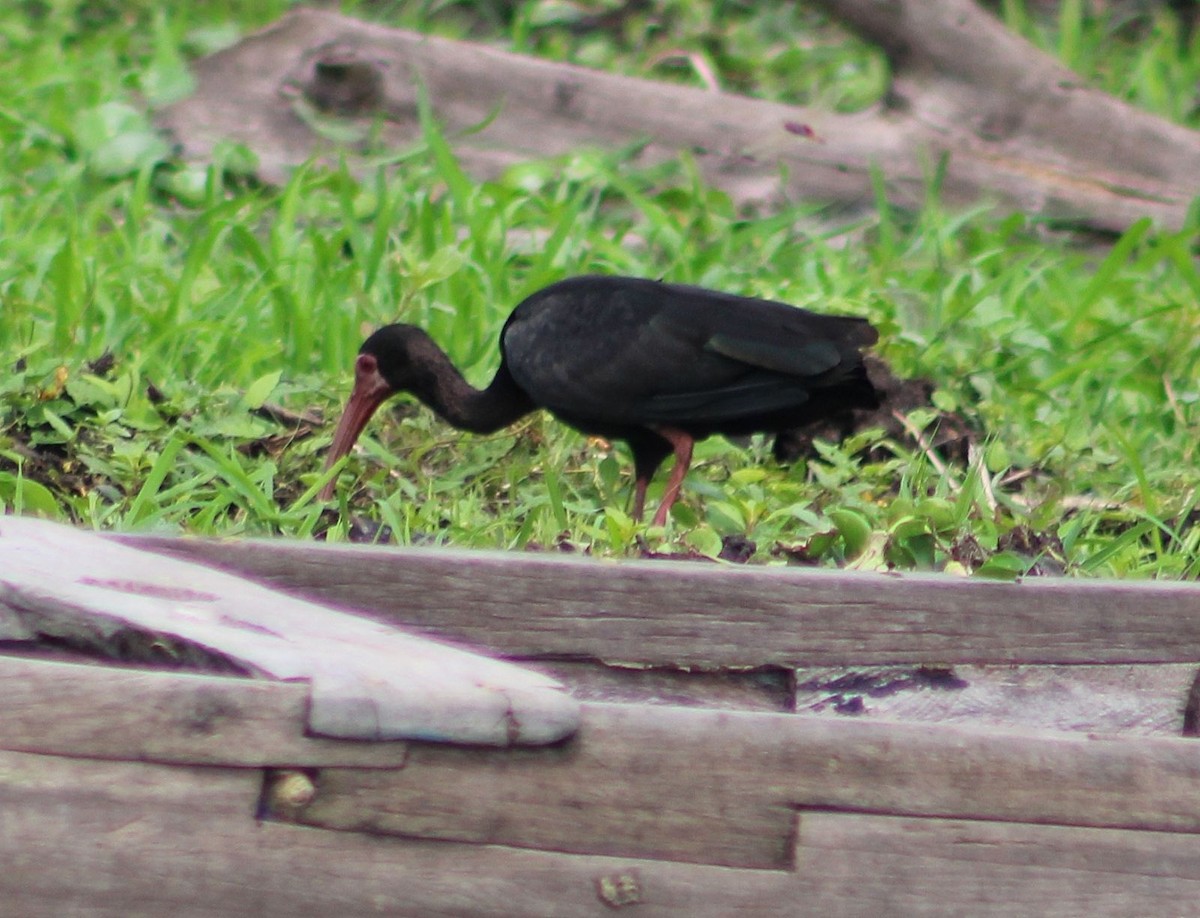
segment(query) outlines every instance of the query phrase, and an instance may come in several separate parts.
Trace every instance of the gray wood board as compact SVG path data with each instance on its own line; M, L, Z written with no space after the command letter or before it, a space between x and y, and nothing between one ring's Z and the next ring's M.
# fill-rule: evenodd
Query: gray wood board
M0 517L0 606L19 618L22 625L36 636L104 648L122 643L129 632L181 641L271 679L307 681L311 685L308 727L316 734L349 739L423 739L494 744L554 742L571 733L578 724L578 706L552 679L517 666L399 631L391 626L282 594L213 568L138 550L88 532L31 518Z
M821 812L801 814L796 857L798 877L797 914L829 916L1055 916L1177 916L1195 914L1200 893L1200 836L1169 833L934 819L919 819Z
M619 902L637 903L636 915L772 915L789 902L796 882L791 874L622 859L574 857L557 853L384 838L257 821L253 815L261 776L256 770L196 769L137 763L93 762L0 751L0 912L6 915L88 916L94 918L173 915L230 918L352 918L371 915L470 918L474 916L606 916Z
M822 716L864 718L1108 733L1112 734L1182 736L1185 704L1198 672L1196 664L1029 665L963 664L950 667L811 667L795 670L794 710Z
M694 672L668 668L608 666L597 662L544 661L529 664L561 681L576 698L585 701L670 705L752 711L793 711L834 718L876 719L1131 735L1181 736L1184 732L1184 710L1199 668L1194 664L1031 665L963 664L952 666L885 666L774 668L745 671Z
M305 736L309 690L306 684L94 665L0 656L0 749L92 758L246 766L295 766L354 765L362 767L401 767L406 755L406 743L340 740Z
M815 812L801 813L787 870L754 870L366 835L260 821L254 815L260 780L257 770L177 767L140 763L87 761L0 751L0 900L4 914L102 918L174 915L183 918L355 918L372 915L473 918L606 916L625 906L642 916L863 915L1104 916L1190 914L1200 894L1200 835Z
M579 735L558 747L498 751L413 744L406 767L400 773L335 768L323 770L314 802L296 817L308 824L419 837L548 848L584 854L675 859L737 867L784 868L791 861L791 814L795 809L822 808L890 814L1200 833L1200 747L1193 740L1150 737L1126 739L960 727L647 706L588 704Z
M790 671L779 669L725 672L685 672L677 669L609 666L596 662L547 660L529 664L561 681L576 698L583 701L684 706L738 710L791 711L794 703L793 682Z
M398 624L482 645L517 657L560 656L652 665L710 668L982 663L1015 664L1188 663L1200 661L1200 586L1188 583L1102 581L1038 578L1012 583L934 575L884 574L676 562L614 562L546 555L265 541L224 542L156 537L123 537L127 543L217 563L328 603L364 610Z

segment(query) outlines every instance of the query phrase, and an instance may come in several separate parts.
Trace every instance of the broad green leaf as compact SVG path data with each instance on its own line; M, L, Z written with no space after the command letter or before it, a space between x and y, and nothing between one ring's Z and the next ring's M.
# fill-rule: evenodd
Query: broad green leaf
M277 387L282 377L282 370L277 370L258 377L246 390L242 399L243 406L248 409L255 410L261 407Z

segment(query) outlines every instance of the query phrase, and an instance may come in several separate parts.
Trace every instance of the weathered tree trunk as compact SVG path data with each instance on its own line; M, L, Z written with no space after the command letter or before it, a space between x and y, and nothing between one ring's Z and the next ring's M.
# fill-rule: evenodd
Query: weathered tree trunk
M591 146L611 148L646 140L642 158L650 163L691 150L710 181L726 189L739 203L776 204L783 200L808 199L854 204L872 200L871 169L880 169L893 202L909 207L922 201L931 172L945 160L943 197L954 204L991 198L1034 215L1116 232L1145 215L1167 228L1181 227L1200 182L1200 135L1083 86L1078 77L1013 34L968 0L821 0L832 13L885 49L893 65L893 85L882 105L848 116L609 74L360 22L331 12L299 9L234 47L197 63L198 92L161 113L161 123L176 136L186 157L205 159L221 138L245 143L260 156L260 177L278 182L289 167L335 145L314 131L315 114L340 121L339 136L359 131L359 164L369 136L375 148L410 145L418 136L418 85L423 85L465 168L483 178L514 163ZM484 130L466 131L495 115Z

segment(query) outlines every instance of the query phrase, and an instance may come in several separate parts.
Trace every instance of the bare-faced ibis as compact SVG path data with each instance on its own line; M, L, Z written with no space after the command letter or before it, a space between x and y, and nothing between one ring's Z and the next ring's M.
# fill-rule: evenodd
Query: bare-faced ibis
M673 451L675 463L653 522L661 526L678 495L697 440L715 434L741 435L790 429L855 408L877 407L877 392L867 378L860 349L875 343L878 333L862 318L820 315L781 303L732 295L701 288L626 277L584 276L558 282L529 296L511 313L500 334L501 364L487 389L475 390L425 332L411 325L389 325L375 332L363 343L356 361L354 387L335 434L325 468L347 454L371 416L389 396L409 391L456 428L483 433L494 431L541 407L586 434L627 441L633 454L636 479L633 513L640 520L649 482L664 459ZM332 480L321 493L324 500L333 494Z

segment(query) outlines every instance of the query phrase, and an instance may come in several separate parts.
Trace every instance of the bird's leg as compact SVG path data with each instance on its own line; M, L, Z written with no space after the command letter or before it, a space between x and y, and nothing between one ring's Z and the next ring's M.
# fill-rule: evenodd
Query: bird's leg
M694 438L684 431L668 427L658 427L654 430L670 443L673 448L675 459L664 493L663 499L654 518L654 525L659 526L664 525L671 507L678 497L685 476L690 465L694 443ZM644 502L645 486L639 480L640 496Z
M674 443L666 437L652 429L646 428L630 431L626 438L634 457L635 477L633 519L640 522L644 512L648 486L662 462L671 451Z
M644 512L646 493L650 478L639 474L635 480L635 486L634 501L632 517L636 522L642 519Z

